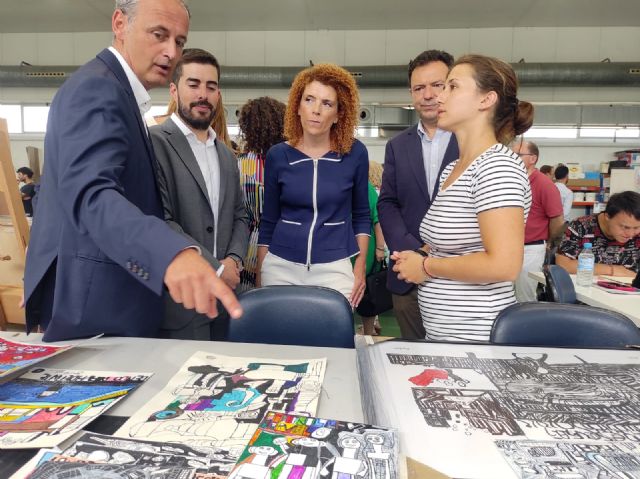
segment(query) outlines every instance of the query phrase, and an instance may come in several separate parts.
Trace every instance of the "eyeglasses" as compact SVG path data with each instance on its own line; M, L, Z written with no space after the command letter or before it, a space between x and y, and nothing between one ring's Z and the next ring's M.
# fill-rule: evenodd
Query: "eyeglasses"
M519 157L528 156L537 156L537 155L530 153L519 153L518 155Z

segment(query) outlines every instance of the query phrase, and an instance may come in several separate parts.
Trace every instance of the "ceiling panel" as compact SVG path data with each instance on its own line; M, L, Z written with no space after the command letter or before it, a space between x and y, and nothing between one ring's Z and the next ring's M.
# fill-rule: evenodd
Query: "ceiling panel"
M640 26L640 1L636 0L464 0L321 0L190 0L189 4L192 12L191 30L199 31L364 30L476 28L495 27L622 26ZM114 4L113 0L23 0L0 2L0 33L106 31L110 29L110 17Z

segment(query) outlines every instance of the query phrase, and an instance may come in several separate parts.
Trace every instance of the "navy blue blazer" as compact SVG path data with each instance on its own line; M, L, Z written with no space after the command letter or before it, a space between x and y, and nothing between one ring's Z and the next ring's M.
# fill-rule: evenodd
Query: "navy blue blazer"
M258 244L268 246L271 253L291 262L306 264L328 263L355 255L359 250L355 236L362 234L370 235L371 223L368 199L368 153L363 143L356 139L350 151L341 156L331 151L316 161L284 142L275 145L269 149L265 160L264 203L259 232Z
M439 189L439 182L436 181L432 199L429 195L424 166L421 141L416 124L400 133L388 142L386 146L382 184L377 206L379 220L386 243L390 251L414 250L422 246L423 242L420 238L419 227ZM391 270L394 262L391 262L387 279L387 288L395 294L405 294L414 286L397 278L397 274ZM459 151L456 137L452 135L439 172L441 174L445 166L459 158Z
M46 154L37 212L33 222L27 256L24 281L28 332L38 325L45 327L44 341L54 341L89 336L101 333L126 336L154 336L162 319L162 294L165 269L178 252L191 244L185 237L171 230L165 223L155 176L155 161L149 139L133 93L124 71L114 55L105 49L94 59L82 67L62 85L51 104L44 147Z

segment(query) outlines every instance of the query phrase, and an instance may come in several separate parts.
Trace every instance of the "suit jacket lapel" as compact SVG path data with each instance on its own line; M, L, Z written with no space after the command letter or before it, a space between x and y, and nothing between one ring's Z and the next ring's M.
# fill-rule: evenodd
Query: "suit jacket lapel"
M424 162L422 149L421 140L417 130L417 126L407 133L407 157L411 166L421 191L424 196L425 200L429 201L430 197L428 192L428 188L426 180L426 174L424 166Z
M185 136L175 123L169 117L162 125L162 131L167 134L167 140L172 147L176 152L178 156L193 177L207 201L210 205L209 197L203 175L191 148Z
M233 176L229 174L228 167L228 163L229 162L225 161L227 156L227 152L223 146L221 140L217 138L215 141L218 158L219 170L220 174L219 183L220 181L219 190L219 210L222 211L224 201L227 187L227 178L232 178Z

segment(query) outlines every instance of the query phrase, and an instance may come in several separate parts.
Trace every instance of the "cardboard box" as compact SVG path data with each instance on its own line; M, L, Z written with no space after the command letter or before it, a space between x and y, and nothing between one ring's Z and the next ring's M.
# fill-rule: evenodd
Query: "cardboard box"
M600 179L569 179L567 185L569 187L599 187L600 185Z

